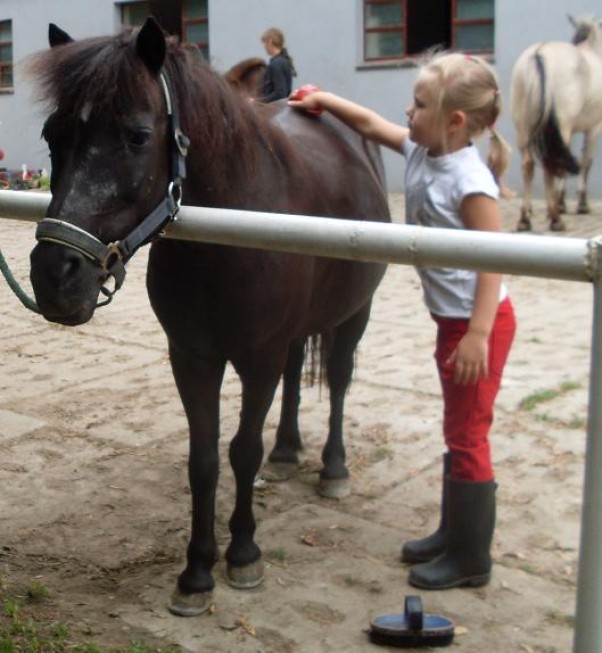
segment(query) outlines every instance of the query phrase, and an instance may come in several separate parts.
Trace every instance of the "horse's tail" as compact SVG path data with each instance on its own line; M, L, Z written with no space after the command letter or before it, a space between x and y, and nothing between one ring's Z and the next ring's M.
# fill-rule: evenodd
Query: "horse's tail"
M320 390L327 378L325 372L332 352L334 332L330 331L326 331L319 334L312 335L306 339L305 346L304 380L308 386L312 386L318 381ZM354 370L357 360L357 349L354 354Z
M534 53L533 58L539 82L539 91L537 120L529 129L529 146L534 154L540 161L544 168L554 176L563 176L567 173L572 174L578 174L580 170L580 165L570 150L569 144L565 142L560 131L550 80L547 78L544 58L539 50ZM534 102L534 97L529 99Z
M321 389L325 376L325 371L332 347L332 332L324 332L324 333L312 335L306 339L305 346L305 355L304 376L306 384L311 387L318 382Z

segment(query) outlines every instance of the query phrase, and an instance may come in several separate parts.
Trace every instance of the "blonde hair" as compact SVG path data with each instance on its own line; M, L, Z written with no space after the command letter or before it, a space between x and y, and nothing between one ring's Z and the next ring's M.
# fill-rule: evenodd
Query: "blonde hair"
M496 129L495 124L501 111L502 104L498 78L493 68L481 57L457 53L436 53L422 67L417 81L426 84L433 95L441 117L453 111L462 111L466 117L468 134L472 139L480 136L488 129L490 133L489 150L487 156L487 164L500 186L502 177L508 167L510 158L510 146Z
M264 31L261 37L262 42L271 41L277 49L281 49L284 47L285 39L283 32L279 29L275 27L270 27Z

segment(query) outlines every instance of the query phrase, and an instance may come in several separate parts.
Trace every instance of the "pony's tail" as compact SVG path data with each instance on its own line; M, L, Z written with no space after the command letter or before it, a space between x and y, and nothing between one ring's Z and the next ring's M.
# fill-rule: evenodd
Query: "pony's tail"
M571 152L568 145L563 139L560 131L557 117L552 98L548 88L543 56L537 51L534 55L534 60L540 82L539 117L537 121L530 132L529 145L535 155L541 162L544 168L554 176L564 176L564 174L578 174L580 170L580 165Z

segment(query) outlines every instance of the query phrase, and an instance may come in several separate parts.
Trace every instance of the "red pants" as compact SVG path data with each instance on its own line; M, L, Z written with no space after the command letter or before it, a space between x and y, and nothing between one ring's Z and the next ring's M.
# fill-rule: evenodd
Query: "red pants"
M451 478L481 482L493 480L493 473L488 435L493 419L493 408L500 385L504 366L515 334L516 326L513 307L508 297L499 306L489 340L489 369L487 378L480 378L477 383L464 386L454 383L454 366L444 364L468 329L469 320L432 316L438 326L437 341L435 355L443 393L444 404L443 433L447 447L451 454Z

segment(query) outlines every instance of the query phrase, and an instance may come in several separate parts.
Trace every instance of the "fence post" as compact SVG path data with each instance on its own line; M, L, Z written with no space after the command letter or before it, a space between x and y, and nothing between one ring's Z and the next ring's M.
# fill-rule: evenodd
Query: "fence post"
M602 280L600 272L600 262L602 258L602 237L597 237L589 242L593 276L593 318L592 323L590 377L588 409L588 417L581 526L581 530L574 637L574 653L600 653L602 649L602 450Z

